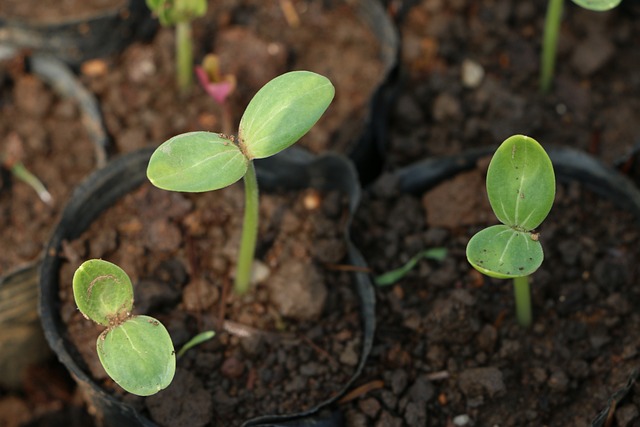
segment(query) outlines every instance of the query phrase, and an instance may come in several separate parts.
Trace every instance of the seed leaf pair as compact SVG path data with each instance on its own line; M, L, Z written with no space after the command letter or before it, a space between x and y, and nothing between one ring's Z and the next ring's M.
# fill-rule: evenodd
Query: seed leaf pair
M504 141L495 153L488 168L486 182L488 196L493 211L502 224L489 227L475 234L467 245L467 257L471 265L484 274L499 278L510 278L530 275L540 267L544 257L542 248L534 229L539 226L549 213L555 197L555 178L551 161L544 150L537 141L527 136L515 135Z
M98 338L96 343L98 356L108 375L125 390L136 395L147 396L166 388L171 382L175 373L176 359L172 341L165 327L157 320L148 316L131 316L133 305L133 289L130 279L122 269L114 264L101 260L95 259L84 262L76 271L73 278L73 290L76 304L84 316L107 328Z

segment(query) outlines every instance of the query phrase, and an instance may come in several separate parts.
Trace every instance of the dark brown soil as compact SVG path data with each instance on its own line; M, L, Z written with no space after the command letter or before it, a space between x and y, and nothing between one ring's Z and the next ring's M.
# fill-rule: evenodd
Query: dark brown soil
M38 24L49 24L53 25L78 20L90 18L105 12L116 10L126 4L127 0L87 0L83 1L69 0L3 0L2 8L0 11L0 16L6 19L14 19L26 22Z
M359 304L347 274L328 271L322 266L340 264L347 251L341 235L344 206L338 193L319 194L314 190L288 196L262 195L259 251L261 278L255 289L243 297L235 296L229 288L235 266L242 218L243 191L240 184L224 190L192 196L158 190L147 184L102 215L82 237L68 246L65 252L70 261L63 266L60 278L63 320L68 323L69 335L94 377L105 381L105 386L148 413L150 418L164 426L239 425L241 421L260 415L293 413L308 409L334 395L352 375L358 362L361 343ZM207 329L215 329L218 335L210 342L191 350L179 363L175 380L167 390L145 399L126 394L108 379L97 357L94 343L102 328L81 317L72 298L70 285L73 273L81 262L90 258L103 258L119 264L134 281L135 313L154 315L166 325L178 349L192 336ZM188 411L182 406L188 403L194 408Z
M394 269L425 248L446 247L448 256L442 262L424 261L397 284L377 290L377 340L361 384L375 385L374 390L354 400L346 408L350 426L587 426L606 405L613 392L624 386L638 363L638 316L633 307L639 303L638 268L638 220L608 201L583 189L577 182L559 186L554 207L539 229L546 256L542 266L532 277L532 301L535 319L530 331L519 327L515 321L512 288L509 281L485 278L467 263L464 250L470 237L482 227L496 223L484 196L483 169L460 174L420 197L399 194L390 175L380 180L365 199L355 221L356 239L376 273ZM617 426L638 425L638 396L626 400L616 411ZM444 193L472 201L465 204L441 203Z

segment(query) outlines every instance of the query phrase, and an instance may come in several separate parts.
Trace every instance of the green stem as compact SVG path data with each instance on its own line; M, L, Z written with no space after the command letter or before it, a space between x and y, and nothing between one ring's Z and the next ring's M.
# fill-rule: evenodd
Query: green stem
M515 277L513 280L516 311L516 315L518 322L522 327L527 328L532 324L532 313L530 297L530 293L529 276L523 276L521 277Z
M190 89L193 81L193 75L192 71L193 65L193 50L191 30L191 26L189 21L185 21L176 23L176 64L177 82L180 92L185 93Z
M557 44L562 12L563 0L549 0L547 10L545 21L541 63L540 74L540 89L542 93L548 93L550 89L555 67Z
M259 212L258 197L259 193L255 169L253 161L250 161L247 172L244 177L245 193L245 208L242 235L235 281L235 290L237 294L242 295L249 289L252 273L252 268L258 232L258 218Z

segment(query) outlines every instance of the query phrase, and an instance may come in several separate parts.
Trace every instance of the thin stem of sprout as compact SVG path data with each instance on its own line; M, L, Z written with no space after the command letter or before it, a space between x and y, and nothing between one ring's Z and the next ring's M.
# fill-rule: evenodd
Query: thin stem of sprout
M529 276L523 276L513 278L516 315L518 323L524 328L530 327L532 320L532 314L530 294Z
M41 200L47 205L52 206L53 204L53 199L51 195L46 188L42 182L33 174L20 162L15 162L11 168L11 171L14 176L24 182L35 190Z
M185 21L176 23L176 65L177 81L178 87L181 93L186 93L191 87L193 80L192 70L193 64L193 57L192 34L191 25L189 21Z
M243 227L238 262L235 280L235 290L237 294L241 295L247 292L251 281L252 273L252 267L257 239L259 207L258 203L259 193L254 163L250 160L248 169L244 177L245 202Z
M562 13L563 0L549 0L547 10L545 21L540 73L540 89L542 93L548 93L550 89L555 67L557 43Z

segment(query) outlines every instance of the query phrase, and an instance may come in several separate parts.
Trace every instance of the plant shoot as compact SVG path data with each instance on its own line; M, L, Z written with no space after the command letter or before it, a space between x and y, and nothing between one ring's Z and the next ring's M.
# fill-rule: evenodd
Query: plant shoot
M267 83L252 99L244 112L240 122L238 136L206 132L190 132L173 137L158 147L151 157L147 170L147 176L153 185L166 190L186 192L203 192L227 187L244 177L245 205L242 235L235 278L235 291L241 295L249 289L258 228L258 187L253 160L272 156L292 145L310 130L328 107L334 96L335 89L326 77L307 71L294 71L279 76Z
M167 387L173 379L176 366L176 357L172 341L166 329L158 320L145 315L135 316L131 314L133 307L133 289L129 276L117 265L102 260L94 259L84 262L76 271L73 278L73 292L76 303L83 316L107 328L97 338L96 348L100 361L108 375L127 392L141 396L152 395Z
M542 246L539 240L539 235L535 230L546 217L551 209L555 196L555 177L551 161L541 145L532 138L521 135L515 135L504 141L496 151L489 165L486 180L486 187L491 207L497 218L503 224L491 226L475 234L468 243L466 251L468 262L483 274L497 278L513 278L518 321L524 327L529 327L532 319L528 276L539 268L544 258Z

